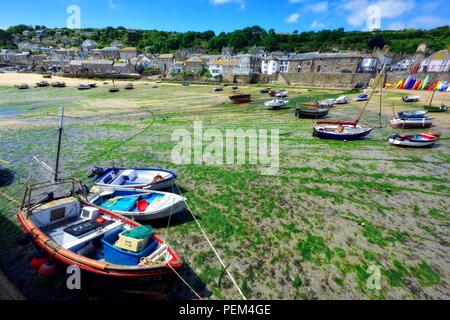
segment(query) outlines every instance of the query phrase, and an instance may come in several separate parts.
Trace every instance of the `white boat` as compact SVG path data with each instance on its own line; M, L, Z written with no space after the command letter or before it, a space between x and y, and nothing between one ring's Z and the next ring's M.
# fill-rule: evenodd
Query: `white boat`
M87 200L90 205L94 207L125 216L130 219L138 221L145 221L165 218L183 211L185 207L184 205L186 200L184 197L171 193L138 189L113 188L109 187L100 187L96 186L92 188L91 193Z
M336 105L336 99L325 99L327 100L317 102L317 105L320 107L332 107L335 103Z
M337 104L347 104L349 100L350 99L346 96L341 96L336 99L334 99L334 103Z
M283 98L288 97L288 92L283 90L284 91L280 91L275 94L275 97L279 98Z
M174 179L177 177L175 173L163 169L143 168L114 168L116 167L104 170L101 168L97 168L92 172L91 177L95 177L93 183L98 186L102 186L122 188L144 189L161 190L170 188L174 183Z
M434 145L439 138L433 134L426 133L418 135L404 135L396 133L390 136L388 140L391 144L396 146L413 147L417 148L424 147L428 147Z
M411 129L428 128L432 127L433 123L433 118L427 118L423 117L425 118L404 118L406 119L399 118L395 118L390 120L390 123L393 128L402 129Z
M420 101L421 97L419 96L408 96L406 97L402 97L403 102L416 102Z
M314 126L314 135L318 137L323 139L344 140L352 140L361 139L369 135L373 129L369 127L360 125L348 124L344 122L323 121L321 122L317 122Z
M266 102L264 104L267 108L271 108L274 109L283 107L288 105L289 101L287 100L278 99L274 99Z

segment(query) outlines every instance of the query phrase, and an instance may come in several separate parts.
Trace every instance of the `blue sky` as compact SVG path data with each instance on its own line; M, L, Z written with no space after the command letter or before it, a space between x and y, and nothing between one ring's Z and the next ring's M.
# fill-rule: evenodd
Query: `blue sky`
M247 0L37 0L18 0L14 1L2 1L2 9L0 13L0 28L22 23L33 25L45 25L49 27L65 27L68 16L66 12L68 5L78 5L81 10L81 27L92 27L121 26L142 29L153 29L173 31L198 31L213 30L217 32L234 30L254 25L259 25L267 29L274 28L277 32L308 31L343 27L347 30L366 30L368 17L367 8L372 5L377 5L380 9L382 29L401 29L407 27L428 29L450 24L450 5L444 0L417 1L413 0Z

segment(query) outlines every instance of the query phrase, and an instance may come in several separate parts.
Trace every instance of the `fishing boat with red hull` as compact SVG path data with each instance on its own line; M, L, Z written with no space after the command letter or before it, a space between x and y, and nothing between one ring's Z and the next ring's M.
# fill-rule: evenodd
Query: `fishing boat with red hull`
M240 104L247 103L251 102L251 94L237 94L229 97L231 101L235 104Z
M42 249L49 258L67 265L74 265L89 273L108 277L125 278L141 278L166 275L170 275L183 265L182 257L173 251L164 241L153 233L148 234L146 238L138 239L125 238L133 240L131 244L138 243L136 247L123 247L122 239L129 232L143 226L138 223L119 215L100 208L92 208L87 202L83 201L81 195L85 193L79 181L72 180L62 180L58 183L48 182L27 187L22 205L17 214L17 218L25 231L38 248ZM42 201L32 202L34 192L41 193L68 183L72 184L72 190L70 195L53 199L53 193L49 193L46 199Z

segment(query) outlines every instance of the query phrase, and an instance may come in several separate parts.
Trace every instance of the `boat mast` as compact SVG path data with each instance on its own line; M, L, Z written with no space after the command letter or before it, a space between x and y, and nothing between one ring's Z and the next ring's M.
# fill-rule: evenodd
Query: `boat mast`
M376 81L376 82L373 87L373 89L369 97L359 115L356 122L359 123L359 122L367 107L374 94L375 90L378 86L380 83L382 78L385 74L385 67L383 67L383 68L380 75Z
M431 98L429 104L430 108L432 105L433 99L435 95L436 91L434 90L433 90Z
M58 182L58 174L59 170L60 154L61 144L63 129L64 111L64 107L61 108L60 117L60 124L58 130L58 140L57 153L55 171L54 178L54 182Z

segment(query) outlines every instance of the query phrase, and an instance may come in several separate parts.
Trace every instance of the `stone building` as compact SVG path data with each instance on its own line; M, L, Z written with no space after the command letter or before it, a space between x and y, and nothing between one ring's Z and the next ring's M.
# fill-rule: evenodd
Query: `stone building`
M296 55L289 60L288 73L356 73L365 57L364 55L356 52L350 53L322 53L314 52L312 53L305 53Z

